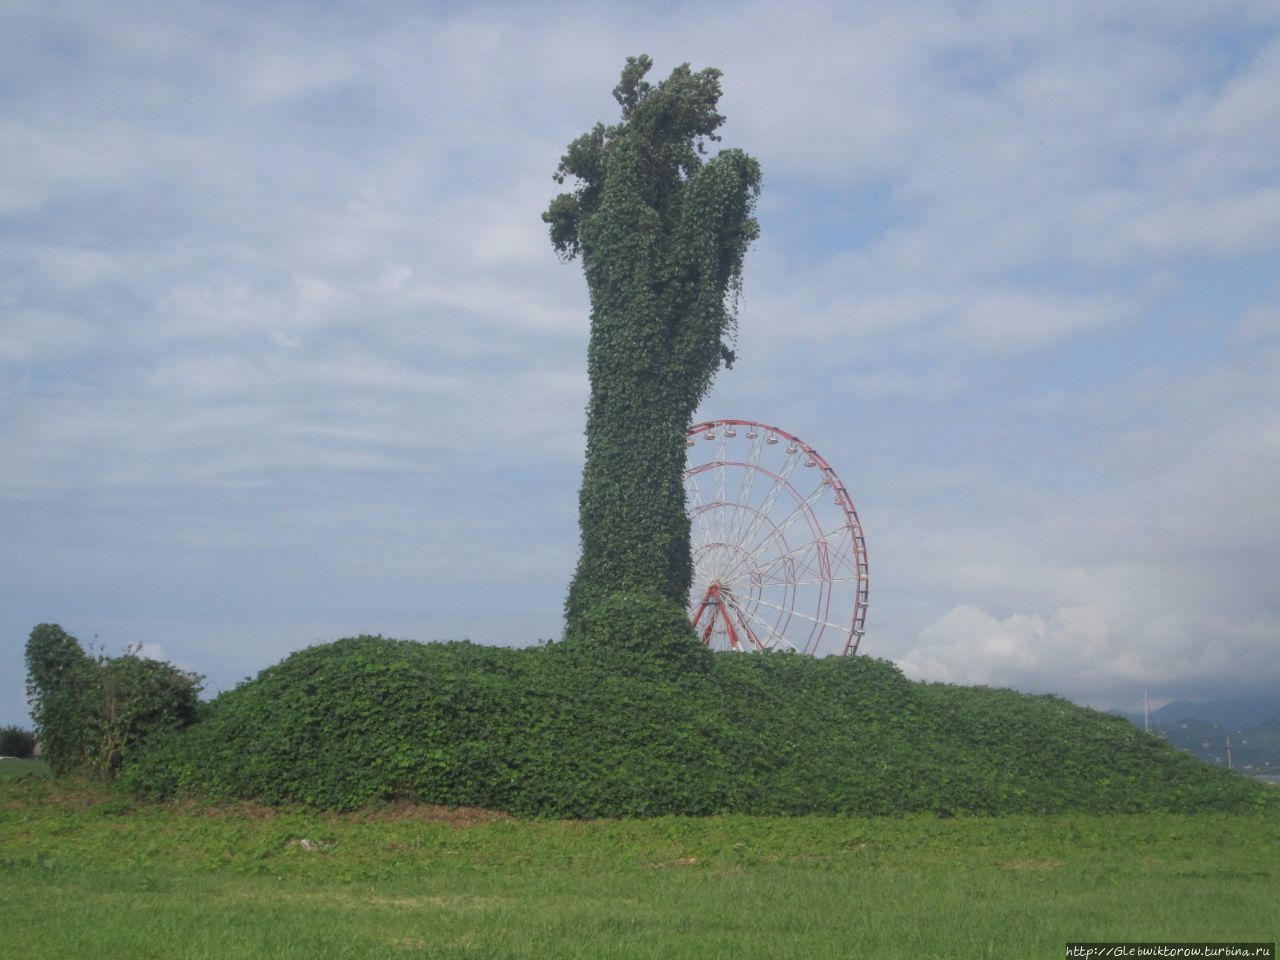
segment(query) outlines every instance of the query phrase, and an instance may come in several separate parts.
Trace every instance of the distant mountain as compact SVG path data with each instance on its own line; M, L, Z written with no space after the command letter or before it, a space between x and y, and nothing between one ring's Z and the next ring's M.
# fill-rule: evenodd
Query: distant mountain
M1219 726L1227 730L1237 730L1258 725L1270 720L1280 720L1280 692L1251 698L1225 699L1196 702L1184 700L1173 701L1152 712L1151 719L1154 726L1165 727L1184 720L1196 720ZM1142 717L1138 714L1136 722L1142 725Z
M1229 765L1241 773L1274 775L1280 772L1280 720L1271 720L1264 723L1229 731L1222 726L1194 719L1186 719L1154 728L1158 733L1166 737L1174 746L1219 766Z
M1218 766L1231 766L1242 773L1280 775L1280 694L1259 697L1196 702L1183 700L1172 702L1150 713L1150 731L1167 739L1176 747ZM1127 719L1139 728L1144 728L1145 720L1142 714L1111 711ZM1231 745L1231 755L1228 759L1228 741Z

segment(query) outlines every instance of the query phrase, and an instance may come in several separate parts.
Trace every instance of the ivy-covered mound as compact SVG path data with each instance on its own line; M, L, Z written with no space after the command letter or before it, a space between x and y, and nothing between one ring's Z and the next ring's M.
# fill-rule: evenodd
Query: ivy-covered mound
M459 643L431 644L361 636L303 650L212 701L200 722L182 732L158 736L121 773L125 788L157 799L188 793L348 810L382 798L409 798L426 803L485 807L533 817L604 817L718 813L879 815L929 810L942 814L1234 810L1274 803L1263 786L1198 761L1126 722L1052 697L908 681L891 663L864 657L817 660L793 655L713 654L686 644L679 642L647 644L645 654L569 644L518 650Z

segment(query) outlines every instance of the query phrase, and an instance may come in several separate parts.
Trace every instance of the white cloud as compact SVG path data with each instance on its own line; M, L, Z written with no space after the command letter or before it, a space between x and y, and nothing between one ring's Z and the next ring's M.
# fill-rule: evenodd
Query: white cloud
M1123 322L1133 316L1136 307L1117 298L1101 296L1088 298L1056 298L1020 291L995 291L978 295L963 307L957 317L946 324L942 332L943 341L952 349L957 345L1008 354L1041 349L1074 335Z
M912 676L1053 691L1110 706L1146 686L1170 699L1245 688L1264 689L1280 681L1280 612L1274 590L1275 544L1280 542L1280 513L1274 509L1274 491L1280 487L1280 402L1274 390L1280 357L1263 354L1191 375L1150 373L1102 392L1058 398L1040 407L1023 432L1049 431L1043 451L1022 443L1004 466L992 462L981 433L973 437L971 459L959 455L933 483L896 480L897 504L879 533L891 541L877 550L875 512L864 510L873 555L873 595L882 601L883 635L876 637L876 609L866 647L896 656ZM928 597L913 609L903 601Z
M0 516L7 637L51 617L106 624L196 664L236 646L235 678L304 641L371 624L396 632L520 641L551 633L576 549L574 502L582 447L587 303L579 265L558 265L539 220L563 146L616 108L608 95L625 54L650 50L659 76L683 59L724 68L726 143L758 154L764 166L763 237L748 263L738 368L720 378L707 412L773 421L816 444L852 485L871 539L874 603L865 648L936 676L1093 690L1151 675L1174 686L1244 668L1260 677L1275 639L1277 436L1274 267L1279 250L1280 14L1272 3L962 4L933 0L923 6L737 3L673 8L661 19L630 8L352 8L226 7L193 1L157 13L129 5L13 6L0 129ZM1092 662L1078 684L1069 651ZM279 637L225 641L224 629Z
M1280 339L1280 307L1269 303L1255 304L1246 311L1235 328L1234 333L1236 337L1247 341Z
M1280 243L1280 185L1255 189L1240 188L1233 194L1184 200L1171 200L1157 208L1137 212L1127 232L1133 244L1145 253L1161 258L1199 254L1222 256L1255 253L1272 250Z
M141 658L159 661L167 661L168 657L162 644L154 643L139 643L135 649L136 655Z
M1189 690L1273 689L1280 676L1273 659L1259 658L1259 645L1272 645L1280 634L1280 619L1236 620L1224 617L1188 618L1170 617L1162 623L1132 622L1118 612L1098 605L1058 608L1045 615L1015 613L1002 618L968 605L955 607L922 630L916 644L900 662L905 672L916 679L1005 686L1127 707L1115 693L1150 690L1163 700L1180 698Z

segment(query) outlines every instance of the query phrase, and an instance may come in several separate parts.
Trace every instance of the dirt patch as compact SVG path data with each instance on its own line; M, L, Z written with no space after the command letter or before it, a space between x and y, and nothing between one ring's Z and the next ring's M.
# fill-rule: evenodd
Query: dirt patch
M283 816L300 813L318 814L333 823L419 822L448 824L460 828L473 827L495 822L516 819L507 814L482 808L454 807L415 803L409 800L399 800L380 803L349 813L334 813L293 806L275 807L255 801L237 801L215 802L196 800L187 800L168 807L178 813L220 819L245 819L267 821Z
M396 822L407 821L449 825L461 828L473 827L501 821L510 821L516 819L507 814L482 808L466 807L453 807L415 803L408 800L397 800L383 803L363 809L352 814L336 815L337 819L361 822Z
M127 805L127 812L165 811L179 816L229 820L271 821L280 817L301 814L317 815L336 823L418 822L466 828L518 819L502 812L474 807L455 807L418 803L405 798L375 803L349 813L326 812L297 805L273 806L254 800L217 800L196 796L168 802L153 803L119 795L109 784L78 777L42 778L16 778L0 782L0 810L17 811L36 806L82 811L105 804Z
M491 896L459 895L432 895L428 896L387 898L377 897L362 898L357 901L361 904L411 909L427 907L465 909L494 909L515 902L514 898Z
M518 902L517 898L510 897L467 894L452 894L390 897L384 896L353 894L349 892L326 890L322 891L282 891L272 894L273 898L290 902L320 904L326 904L336 908L347 909L369 907L386 907L402 910L436 909L493 910ZM260 897L260 892L245 892L245 897Z
M270 821L290 811L286 808L275 808L263 803L252 801L236 801L212 802L205 800L184 800L170 807L176 813L219 820L238 819L260 821Z
M666 869L697 866L700 862L698 857L688 856L686 857L681 857L666 861L657 862L649 864L649 867L655 869Z

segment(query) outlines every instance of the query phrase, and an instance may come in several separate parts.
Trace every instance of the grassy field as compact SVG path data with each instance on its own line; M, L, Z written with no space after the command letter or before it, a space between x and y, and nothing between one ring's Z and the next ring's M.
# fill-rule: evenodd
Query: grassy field
M1059 958L1068 940L1274 941L1280 928L1280 822L1273 814L1014 817L1001 819L689 818L593 822L517 821L481 812L393 806L345 816L270 811L259 807L145 806L88 786L32 778L0 782L0 955L27 958L285 958L813 958Z
M50 772L47 764L44 760L26 759L13 759L0 761L0 780L31 776L47 776Z

